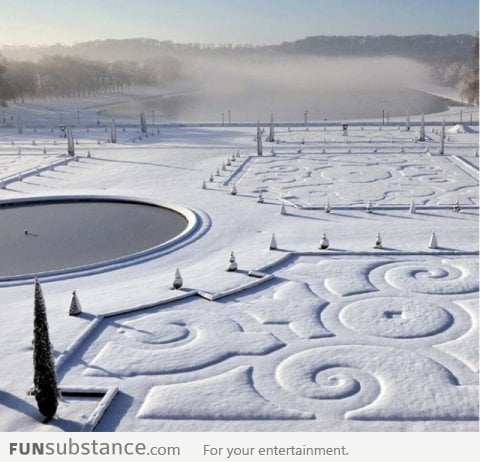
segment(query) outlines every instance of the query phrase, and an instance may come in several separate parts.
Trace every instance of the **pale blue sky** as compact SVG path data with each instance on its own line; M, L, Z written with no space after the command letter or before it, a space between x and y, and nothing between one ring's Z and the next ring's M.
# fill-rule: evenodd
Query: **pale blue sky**
M298 39L314 35L373 35L388 34L405 35L427 33L443 35L461 33L475 34L478 29L478 0L131 0L0 0L0 44L52 44L57 42L68 44L95 39L145 37L178 42L271 44Z

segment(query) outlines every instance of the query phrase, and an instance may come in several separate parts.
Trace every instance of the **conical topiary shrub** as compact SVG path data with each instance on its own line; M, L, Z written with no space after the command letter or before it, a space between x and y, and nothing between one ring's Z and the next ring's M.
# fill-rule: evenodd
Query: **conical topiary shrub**
M327 200L327 203L324 210L326 214L327 213L331 213L331 208L329 200Z
M81 305L75 290L74 290L72 294L72 298L69 310L69 315L72 316L76 316L80 314L81 314L82 310Z
M416 212L416 205L414 200L412 199L410 206L409 211L411 214L415 214Z
M50 342L45 303L41 287L37 278L35 284L34 315L33 348L34 382L33 393L35 397L39 411L43 415L49 420L54 416L57 410L60 393L57 384L57 378L52 350L52 346Z
M382 239L380 233L377 233L377 235L374 247L376 249L381 249L383 248Z
M269 247L270 250L274 250L278 249L278 246L275 235L273 232L272 235Z
M319 248L323 250L324 250L328 249L329 245L329 241L326 235L326 233L323 233Z
M428 246L429 249L437 249L438 247L438 243L436 235L434 231L432 231L430 239Z
M233 251L232 250L229 260L229 266L227 267L227 271L232 272L237 271L238 267L235 256Z
M183 285L183 279L178 268L177 267L175 274L174 280L172 286L172 288L176 290L180 289Z
M461 210L460 204L458 199L457 199L453 207L453 211L457 213L459 213Z

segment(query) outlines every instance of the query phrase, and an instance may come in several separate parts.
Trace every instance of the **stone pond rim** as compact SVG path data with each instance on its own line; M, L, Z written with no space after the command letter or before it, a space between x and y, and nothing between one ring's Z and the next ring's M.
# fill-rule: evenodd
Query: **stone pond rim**
M54 196L30 197L0 200L0 284L18 284L31 282L33 276L54 280L106 271L147 261L187 244L198 233L202 221L198 213L184 207L160 201L126 196L100 195L58 195Z

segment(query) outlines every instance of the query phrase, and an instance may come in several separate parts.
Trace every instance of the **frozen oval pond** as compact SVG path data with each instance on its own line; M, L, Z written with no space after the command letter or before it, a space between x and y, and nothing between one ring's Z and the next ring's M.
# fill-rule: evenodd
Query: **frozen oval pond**
M174 238L187 228L188 220L178 212L168 208L143 203L97 199L85 200L68 199L64 200L15 203L5 203L0 206L0 277L6 277L68 269L105 262L156 247Z

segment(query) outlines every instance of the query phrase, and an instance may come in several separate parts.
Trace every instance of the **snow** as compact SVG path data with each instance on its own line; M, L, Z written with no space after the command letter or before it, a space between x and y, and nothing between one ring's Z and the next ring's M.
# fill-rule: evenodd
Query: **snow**
M240 366L224 374L210 378L178 385L165 385L152 388L146 400L137 417L145 419L174 419L191 420L202 419L227 421L232 420L290 420L313 419L313 414L299 411L281 408L268 401L257 392L252 382L253 367ZM199 406L192 406L192 402L198 402ZM232 396L235 396L235 404L232 403Z
M47 112L39 102L6 109L7 115L20 113L25 127L20 135L14 127L0 127L0 180L30 171L23 181L13 180L0 190L1 201L21 198L88 195L135 198L155 204L176 204L180 210L191 210L198 223L172 247L144 258L129 258L93 271L62 273L42 281L60 388L79 391L79 396L67 395L54 420L45 426L28 391L32 384L32 332L33 286L26 280L0 280L3 371L0 381L3 431L97 430L110 431L478 431L478 156L478 124L448 135L443 156L439 155L439 121L446 117L448 126L458 125L458 108L425 118L427 141L416 141L419 116L412 115L410 132L401 118L380 129L379 120L352 121L345 137L340 123L275 127L275 143L264 142L263 156L257 156L256 126L158 126L160 131L141 135L138 122L116 118L117 143L107 143L110 133L97 123L98 114L82 110L80 126L72 127L78 160L48 171L51 162L63 162L67 141L49 128L60 112L74 120L76 112L70 101L58 101ZM73 289L79 294L83 312L77 316L68 315ZM177 267L182 274L183 288L171 290ZM318 249L323 233L329 237L329 249ZM436 249L427 248L433 230L439 243ZM226 272L232 251L238 270ZM374 248L377 234L381 234L383 249ZM2 238L0 250L12 244ZM457 198L462 211L452 211ZM278 246L270 249L273 232ZM48 169L37 177L35 167ZM88 399L88 389L100 396ZM371 200L372 214L364 209ZM212 174L214 182L201 183ZM410 214L412 199L417 210ZM238 194L229 194L234 184ZM256 202L260 192L265 202ZM279 214L283 203L287 214ZM332 212L324 213L328 202Z

